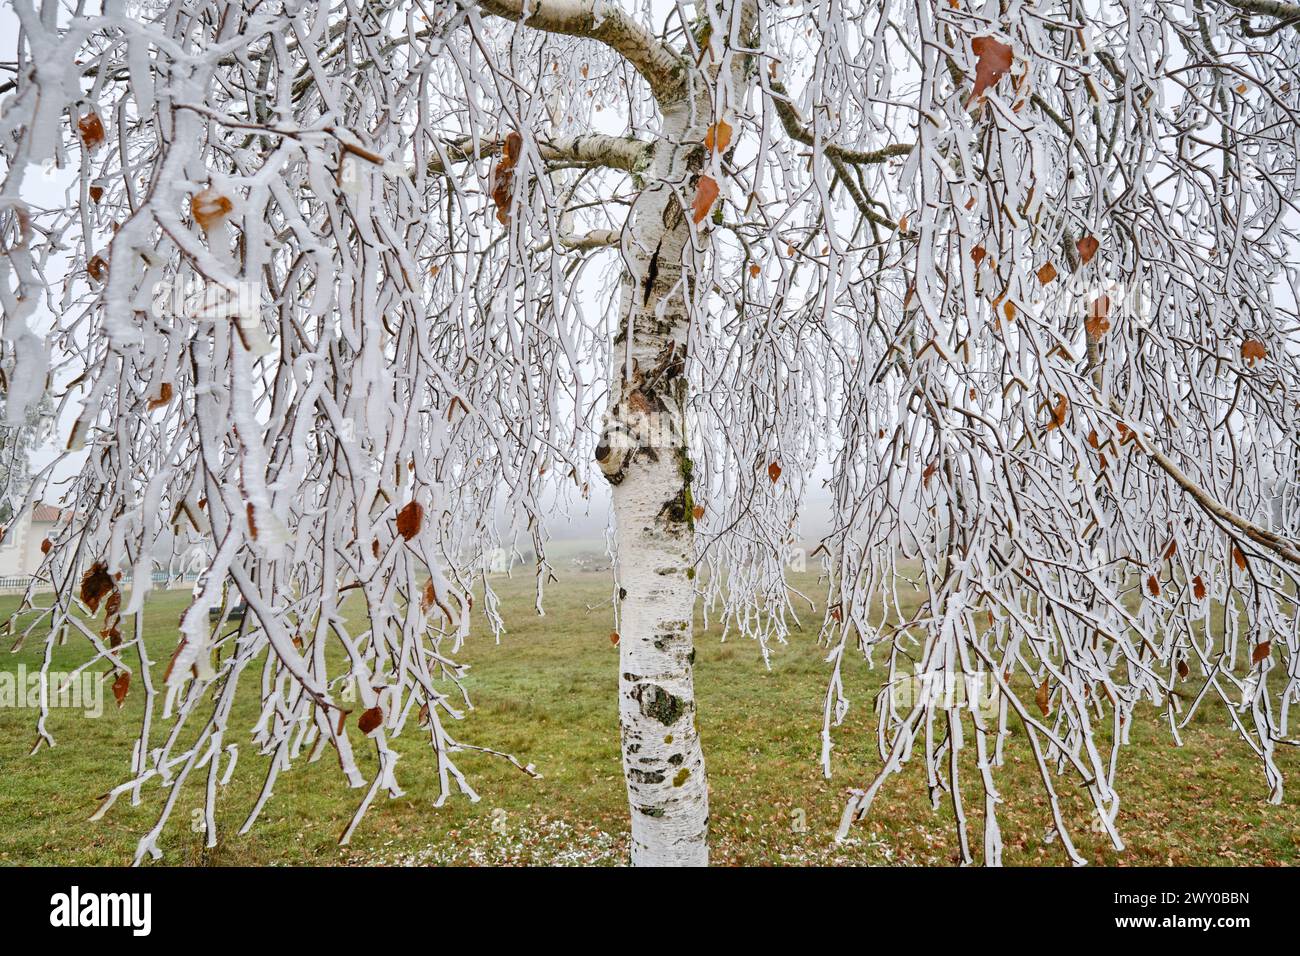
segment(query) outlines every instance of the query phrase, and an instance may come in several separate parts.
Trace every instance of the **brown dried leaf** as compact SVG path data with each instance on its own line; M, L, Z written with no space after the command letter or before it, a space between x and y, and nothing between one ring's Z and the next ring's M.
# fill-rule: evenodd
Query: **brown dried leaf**
M115 680L112 685L112 692L118 707L122 707L129 690L130 680L130 673L123 671Z
M97 613L101 600L117 587L113 577L108 573L106 564L101 561L93 564L83 577L81 584L81 600L93 613Z
M101 256L95 254L87 263L87 273L91 279L97 282L103 281L105 277L108 266L108 262Z
M1062 393L1057 393L1057 398L1055 406L1051 411L1051 419L1046 427L1048 431L1061 427L1064 423L1067 416L1069 405L1067 397Z
M1147 586L1148 590L1153 597L1160 597L1160 587L1158 577L1154 574L1150 574L1147 579Z
M1189 668L1187 664L1184 660L1180 659L1177 663L1177 672L1180 678L1186 678L1189 673Z
M519 132L511 131L502 143L501 155L491 174L490 185L492 199L497 208L496 217L500 223L505 224L509 221L509 213L513 195L513 180L515 167L522 152L523 138Z
M1232 549L1232 559L1237 568L1241 571L1246 571L1248 566L1246 557L1240 549L1234 546Z
M696 505L693 509L693 516L696 521L701 520L705 514L705 508L700 505Z
M692 206L692 212L693 222L698 225L708 216L711 209L719 194L719 188L717 183L711 176L701 176L698 182L696 194Z
M209 187L194 195L191 200L191 212L196 223L206 232L224 220L233 210L233 203L230 198L215 192Z
M1110 324L1108 316L1110 309L1110 299L1104 294L1099 296L1090 303L1088 310L1088 316L1085 321L1085 329L1089 338L1095 341L1101 339L1110 328Z
M1050 713L1050 697L1048 680L1044 679L1038 688L1035 699L1038 706L1041 712L1046 718Z
M775 461L769 464L767 471L769 479L774 483L778 481L782 472L781 466Z
M1258 340L1250 339L1246 339L1241 346L1241 355L1243 359L1249 367L1253 367L1257 361L1264 359L1267 355L1267 350L1264 344Z
M513 169L522 153L523 137L518 131L510 131L503 141L501 157L502 161L508 168Z
M52 547L52 543L49 538L44 538L41 543L40 547L42 555L48 554Z
M1080 239L1075 243L1080 257L1081 263L1085 265L1089 263L1095 255L1099 247L1099 241L1094 237L1089 235Z
M1203 600L1207 593L1207 589L1203 579L1199 574L1193 578L1193 591L1194 597L1198 600Z
M77 124L78 133L85 148L94 149L103 143L105 139L105 130L101 119L95 110L91 110L78 119Z
M377 706L365 710L360 716L358 720L358 726L362 733L368 735L380 727L383 722L383 714L381 708Z
M972 52L977 56L975 83L971 99L981 96L987 88L995 85L1010 68L1013 56L1011 46L990 36L972 38L971 43Z
M417 501L411 501L399 511L396 520L398 534L408 541L415 537L421 530L423 519L423 507Z
M173 396L173 385L169 382L165 382L160 385L159 394L156 398L152 398L148 401L147 406L148 410L152 411L169 403Z
M1252 663L1257 664L1269 658L1271 654L1271 641L1263 641L1255 647L1252 656Z
M618 631L610 631L609 638L611 645L617 646L620 641L620 635Z

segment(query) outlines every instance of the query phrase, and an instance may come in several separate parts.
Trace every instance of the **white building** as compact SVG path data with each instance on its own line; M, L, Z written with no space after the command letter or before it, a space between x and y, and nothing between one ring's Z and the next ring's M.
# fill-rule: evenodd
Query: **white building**
M17 526L11 529L0 549L0 587L12 587L17 585L10 579L21 578L24 586L27 578L34 574L39 567L43 557L42 544L49 534L60 514L60 510L55 506L39 504L19 518Z

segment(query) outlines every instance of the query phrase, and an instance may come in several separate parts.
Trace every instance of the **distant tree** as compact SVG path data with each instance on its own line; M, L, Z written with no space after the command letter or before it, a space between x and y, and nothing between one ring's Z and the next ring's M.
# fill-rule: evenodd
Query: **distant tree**
M932 799L951 801L963 862L974 861L961 774L979 781L985 863L1001 861L995 775L1010 728L1019 727L1041 772L1055 836L1069 859L1082 862L1056 795L1060 773L1076 781L1115 847L1117 753L1145 701L1177 735L1197 710L1217 701L1264 767L1272 801L1283 795L1275 747L1291 743L1300 631L1294 606L1300 557L1300 330L1295 309L1300 7L1268 0L786 3L732 0L622 7L608 0L299 3L182 0L144 5L107 2L101 15L18 1L19 61L2 112L6 375L45 380L27 319L38 300L58 316L54 370L82 405L68 447L89 450L48 565L62 583L43 621L82 630L124 696L134 675L148 699L132 774L104 804L157 778L170 797L137 855L159 854L158 838L190 773L207 771L207 839L215 843L214 799L236 753L228 715L250 664L264 705L253 739L271 761L251 826L288 762L334 750L350 785L368 788L344 841L378 793L400 794L392 740L402 729L428 736L441 786L476 796L456 764L460 663L476 587L489 623L502 626L487 571L503 543L496 515L520 515L533 541L541 609L548 503L586 494L593 457L612 488L616 529L620 720L635 864L706 863L708 794L693 688L693 617L699 602L767 650L785 637L799 602L784 575L813 467L829 459L835 524L819 549L829 581L821 627L831 666L821 758L849 707L840 674L851 649L883 666L890 689L940 676L988 684L988 711L946 694L883 694L877 704L880 773L847 802L840 834L868 810L882 783L919 751ZM115 616L118 572L137 569L126 616L139 628L153 543L166 527L211 551L162 688L151 685L145 646L73 615L77 601ZM66 204L37 202L31 164L52 161L77 176ZM252 611L229 637L208 621L230 586ZM368 781L352 756L358 731L379 757ZM57 280L49 273L69 246L76 266ZM922 594L919 612L903 615L901 590Z

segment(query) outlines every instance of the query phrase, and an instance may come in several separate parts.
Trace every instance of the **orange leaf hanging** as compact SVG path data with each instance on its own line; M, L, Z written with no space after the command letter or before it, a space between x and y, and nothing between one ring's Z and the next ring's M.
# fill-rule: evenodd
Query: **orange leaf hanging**
M707 217L719 194L719 188L717 182L710 176L701 176L698 182L696 194L693 202L692 209L693 222L698 225Z
M197 224L206 232L229 216L233 209L233 204L230 198L215 192L209 187L191 197L191 212Z
M725 151L731 140L732 128L725 120L719 120L718 122L710 126L706 132L704 142L706 149L714 153L721 153Z

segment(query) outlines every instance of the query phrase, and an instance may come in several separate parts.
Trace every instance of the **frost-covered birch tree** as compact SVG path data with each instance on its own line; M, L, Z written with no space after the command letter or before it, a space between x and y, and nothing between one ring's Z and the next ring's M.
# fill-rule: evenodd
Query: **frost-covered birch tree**
M491 747L452 730L467 709L457 655L475 613L502 629L489 570L529 545L544 606L546 518L609 483L614 514L620 726L635 864L707 863L708 790L693 693L693 627L698 610L771 652L805 606L820 614L830 682L823 709L823 767L849 706L841 675L854 655L887 675L875 708L880 770L845 805L842 836L907 760L920 759L933 802L950 801L963 861L1000 862L997 773L1011 731L1025 735L1048 798L1050 835L1079 863L1057 791L1077 786L1117 848L1118 753L1135 719L1160 719L1174 738L1200 708L1217 707L1259 758L1271 799L1283 797L1276 749L1296 745L1288 708L1300 698L1296 593L1300 561L1300 330L1296 309L1300 7L1271 0L988 0L707 0L622 6L614 0L15 2L19 55L1 89L5 413L13 423L48 394L80 466L41 571L54 595L29 594L18 642L79 634L118 695L144 694L144 716L129 773L99 809L163 788L162 811L136 856L153 855L186 781L205 779L207 841L216 844L214 804L249 729L228 725L238 693L263 703L251 741L266 759L266 783L243 828L253 826L283 768L330 753L361 798L344 843L379 794L399 795L398 735L424 737L442 792L477 796L455 755ZM140 623L160 548L203 568L163 681L155 686ZM806 492L820 463L829 466L835 525L820 545L826 599L806 602L785 576ZM893 689L933 675L987 683L989 707ZM982 850L972 845L963 775L981 792ZM378 756L368 780L353 755L363 744ZM920 591L921 611L903 614L902 591ZM236 598L250 613L225 625Z

